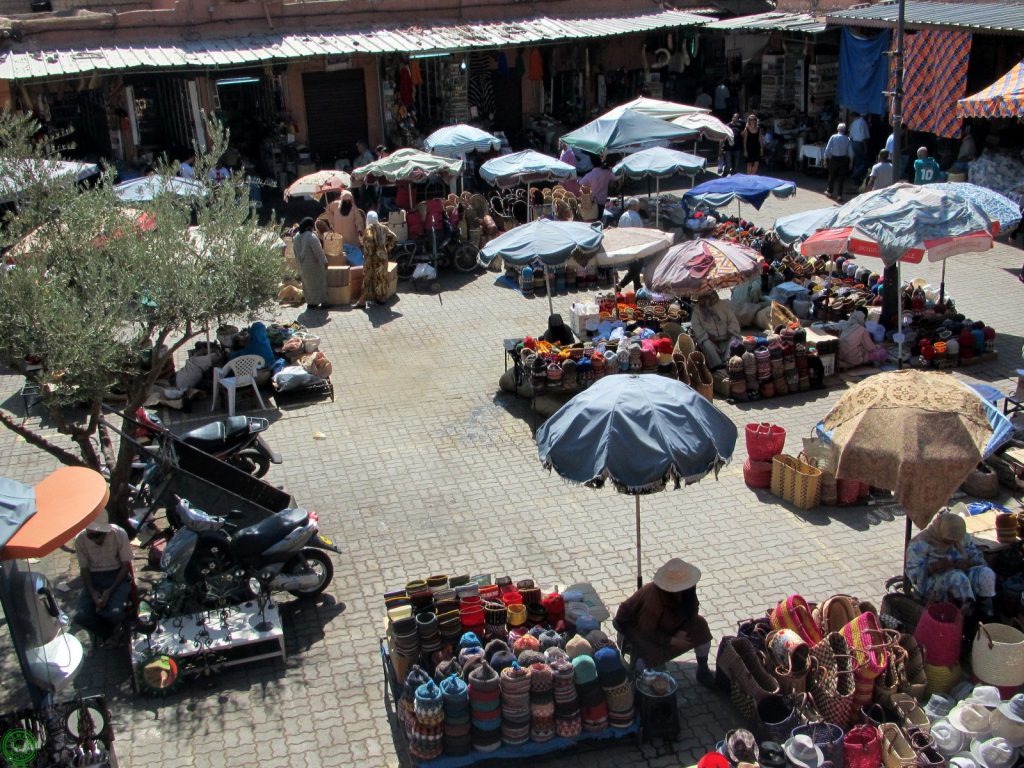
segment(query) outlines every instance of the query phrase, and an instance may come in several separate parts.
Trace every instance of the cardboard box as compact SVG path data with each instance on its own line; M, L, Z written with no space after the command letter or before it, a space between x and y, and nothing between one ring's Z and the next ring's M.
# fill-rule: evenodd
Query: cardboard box
M349 268L349 286L351 289L351 294L353 298L358 299L362 292L363 274L364 270L363 266L354 266Z
M349 273L351 268L347 266L327 266L327 283L328 287L345 287L349 285Z
M396 262L388 262L388 284L387 295L384 300L389 299L397 293L398 281L398 275L397 270L398 266Z
M351 286L336 287L328 286L327 290L328 296L328 303L333 306L346 305L351 303L352 299Z

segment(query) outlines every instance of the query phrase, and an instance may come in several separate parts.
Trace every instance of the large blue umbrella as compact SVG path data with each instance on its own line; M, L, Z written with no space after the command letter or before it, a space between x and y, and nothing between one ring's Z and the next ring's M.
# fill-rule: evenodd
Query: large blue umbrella
M476 127L464 124L459 124L439 129L428 136L424 142L424 148L435 154L453 158L457 158L476 151L485 152L498 150L501 146L501 140L493 135Z
M537 434L538 455L543 465L571 482L598 488L610 481L619 492L635 496L637 567L637 584L642 587L640 512L640 495L663 490L670 481L678 488L681 483L693 484L712 472L717 476L719 469L731 460L737 437L737 428L731 419L688 386L676 380L656 375L618 374L604 377L569 401L542 425Z
M747 203L759 210L770 194L780 198L788 197L796 193L796 183L775 178L757 175L736 174L704 182L684 194L684 204L689 205L703 203L716 208L725 206L735 200Z
M979 185L968 183L947 182L928 185L930 190L942 192L958 196L973 202L983 209L992 220L999 222L1001 232L1009 232L1019 224L1022 218L1020 206L1007 197L995 191Z
M486 265L499 256L512 265L525 266L539 260L547 267L562 264L575 254L595 251L601 244L603 237L601 230L587 223L556 221L541 219L511 229L485 245L479 252L479 260ZM552 300L549 292L549 308L553 312Z
M693 131L641 113L628 109L614 117L600 117L581 127L561 137L561 141L568 145L597 155L630 152L654 146L664 146L672 141L693 135Z
M656 194L660 194L660 179L683 173L694 176L706 167L706 159L695 155L663 147L653 147L629 155L613 167L612 171L616 176L623 174L631 178L655 177L656 181ZM656 206L656 227L659 223L660 206Z
M576 168L555 158L533 150L526 150L490 159L480 166L480 176L490 184L501 187L510 187L522 184L530 184L545 181L557 181L576 177Z

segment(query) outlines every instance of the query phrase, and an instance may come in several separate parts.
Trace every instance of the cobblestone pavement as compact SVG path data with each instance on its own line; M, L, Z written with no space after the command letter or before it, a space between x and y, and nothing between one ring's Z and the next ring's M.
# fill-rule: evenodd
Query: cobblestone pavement
M314 327L334 365L337 400L272 410L268 440L285 458L269 477L319 514L324 532L342 541L333 585L318 605L285 604L289 661L258 664L217 674L212 688L193 685L165 699L135 699L127 686L128 662L115 652L95 652L76 683L82 691L104 691L113 699L122 765L137 768L200 766L395 766L403 753L386 716L383 678L377 644L382 628L382 592L431 573L487 572L534 578L545 584L590 581L613 611L635 584L632 500L609 489L593 491L569 485L539 467L526 403L498 392L503 338L540 332L546 325L547 301L494 286L494 272L469 277L445 276L441 295L413 292L407 284L390 306L322 313L280 313ZM732 463L720 475L685 489L652 495L643 502L644 567L648 575L665 559L678 555L696 562L705 574L700 586L702 609L718 637L793 591L817 600L839 591L879 600L885 579L900 569L903 518L886 507L797 511L744 487L741 468L745 453L742 433ZM1022 346L1020 251L1001 244L995 251L952 259L946 283L967 316L984 319L998 329L998 361L966 370L972 378L1007 388ZM681 680L682 736L675 744L638 747L632 739L582 756L558 756L552 763L569 766L690 766L737 721L726 699L695 686L692 658L675 667ZM721 408L741 426L750 420L771 420L786 427L792 452L843 390ZM33 483L54 467L51 460L0 429L0 474ZM770 200L760 212L743 207L759 224L770 224L776 215L827 205L818 179L799 178L803 189L789 201ZM5 409L22 414L15 377L0 378ZM0 670L7 681L15 680L8 640L1 640ZM58 579L74 577L67 555L48 563ZM904 274L938 280L937 265L910 266ZM574 296L558 296L554 308L566 315ZM202 406L186 420L198 424L209 417ZM5 686L9 704L18 686Z

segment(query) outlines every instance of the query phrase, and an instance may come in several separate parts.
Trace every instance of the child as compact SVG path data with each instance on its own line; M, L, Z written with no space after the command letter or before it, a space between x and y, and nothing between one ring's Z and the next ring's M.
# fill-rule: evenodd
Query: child
M943 181L944 175L934 158L929 157L927 148L922 147L917 150L917 159L914 163L914 183L918 185L928 184Z

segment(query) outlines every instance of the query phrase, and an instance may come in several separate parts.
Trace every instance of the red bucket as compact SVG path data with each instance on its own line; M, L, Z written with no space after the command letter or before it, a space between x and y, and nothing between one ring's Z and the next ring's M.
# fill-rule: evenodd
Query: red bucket
M759 461L748 458L744 463L743 468L744 481L748 487L758 489L766 489L771 487L772 463L769 461Z
M785 444L786 430L780 426L763 422L746 424L745 433L747 451L749 458L755 461L770 462L772 458L782 452Z

